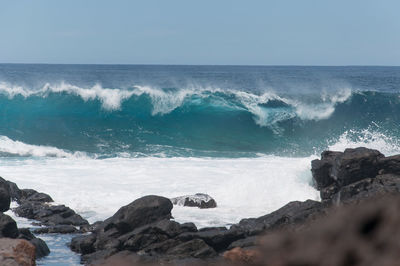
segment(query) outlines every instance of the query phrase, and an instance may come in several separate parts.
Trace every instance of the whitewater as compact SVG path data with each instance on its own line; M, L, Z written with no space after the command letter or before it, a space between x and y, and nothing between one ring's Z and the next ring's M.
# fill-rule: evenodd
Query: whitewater
M142 196L150 194L171 197L197 193L208 193L218 202L215 209L201 209L175 206L172 213L177 222L194 222L198 227L215 226L229 226L244 218L261 216L271 212L294 200L320 199L313 185L310 169L312 160L318 158L321 152L328 149L342 151L346 148L362 146L377 149L386 155L400 154L400 67L282 67L176 66L58 65L14 65L0 64L0 176L16 183L21 188L32 188L51 195L56 204L66 204L91 222L108 218L121 207ZM68 237L46 236L54 252L40 263L44 265L58 264L68 258L74 258L65 265L78 262L63 246ZM19 224L30 223L19 218Z

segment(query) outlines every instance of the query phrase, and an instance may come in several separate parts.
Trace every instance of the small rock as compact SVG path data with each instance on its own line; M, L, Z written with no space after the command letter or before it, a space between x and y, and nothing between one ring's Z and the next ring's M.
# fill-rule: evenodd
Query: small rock
M217 204L215 200L210 196L206 194L200 193L195 193L197 194L177 197L171 199L171 202L175 205L185 206L192 207L197 207L202 209L205 208L213 208L217 207Z
M71 225L55 225L57 226L52 226L39 228L34 230L33 232L36 234L45 234L52 233L65 234L78 233L79 231L77 228Z

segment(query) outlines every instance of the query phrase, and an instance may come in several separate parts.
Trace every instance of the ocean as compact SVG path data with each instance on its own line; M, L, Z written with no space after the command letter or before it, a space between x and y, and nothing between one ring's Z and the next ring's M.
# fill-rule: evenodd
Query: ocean
M205 210L175 206L172 214L177 222L193 222L198 226L228 226L244 218L261 216L277 209L294 200L319 199L319 194L313 187L309 164L324 150L343 150L349 147L363 146L378 149L387 156L400 152L400 67L368 67L358 66L336 67L272 66L179 66L157 65L57 65L35 64L0 64L0 176L17 183L21 188L31 188L50 194L57 203L69 206L91 222L108 218L121 207L142 196L151 194L172 197L200 192L210 194L217 202L218 208ZM38 263L44 265L58 264L71 254L64 248ZM56 237L45 236L51 243L50 248L57 248ZM71 265L79 259L65 264Z

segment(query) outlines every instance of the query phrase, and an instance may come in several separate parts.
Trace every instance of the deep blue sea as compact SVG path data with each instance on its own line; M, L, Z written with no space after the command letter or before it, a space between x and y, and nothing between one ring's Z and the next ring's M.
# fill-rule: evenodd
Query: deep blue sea
M120 207L143 195L154 194L170 197L199 192L208 193L216 199L219 207L208 210L174 207L173 215L178 222L193 221L200 227L228 225L237 222L242 218L260 216L276 209L293 200L318 199L318 193L312 186L310 164L324 149L343 150L348 147L365 146L378 149L387 155L400 153L400 67L368 67L358 66L336 67L272 66L178 66L156 65L82 65L0 64L0 176L15 182L22 188L33 188L51 195L56 202L68 205L91 222L109 217ZM78 260L66 250L57 251L60 244L47 235L54 251L49 258L42 261L41 265L71 265Z

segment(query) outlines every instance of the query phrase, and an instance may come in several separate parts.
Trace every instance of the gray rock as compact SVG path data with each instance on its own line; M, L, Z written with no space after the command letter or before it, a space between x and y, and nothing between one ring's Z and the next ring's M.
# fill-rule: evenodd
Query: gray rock
M217 207L217 204L215 200L210 196L206 194L200 193L195 193L197 194L177 197L171 199L171 202L175 205L203 208L213 208Z

